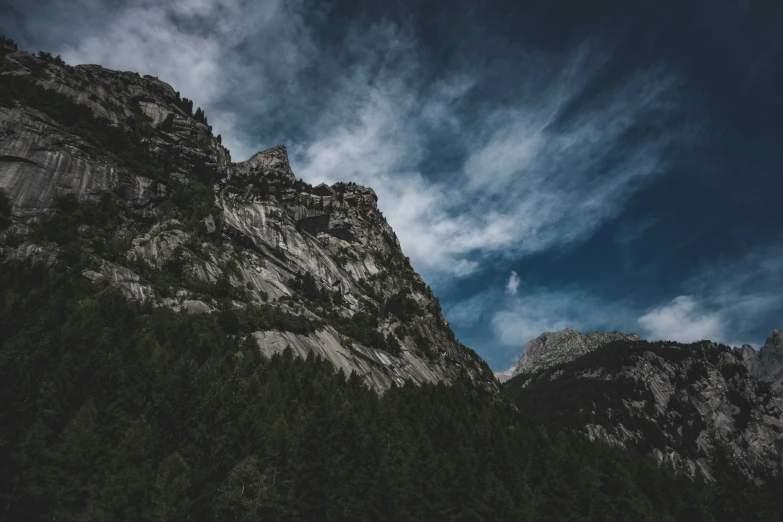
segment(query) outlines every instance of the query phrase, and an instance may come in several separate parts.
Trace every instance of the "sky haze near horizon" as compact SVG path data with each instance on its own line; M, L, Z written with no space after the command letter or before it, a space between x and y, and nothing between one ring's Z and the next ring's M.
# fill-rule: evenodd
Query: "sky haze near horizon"
M237 0L0 0L0 32L18 41L23 50L58 53L70 64L89 63L158 76L203 108L237 162L276 144L286 144L295 174L311 183L353 181L376 189L380 207L400 239L404 251L440 299L446 315L461 341L473 348L496 370L505 369L519 356L526 342L543 332L565 328L634 331L644 338L692 341L707 338L733 345L760 346L775 328L783 328L783 46L783 3L742 1L540 1L477 3L454 1L410 2Z

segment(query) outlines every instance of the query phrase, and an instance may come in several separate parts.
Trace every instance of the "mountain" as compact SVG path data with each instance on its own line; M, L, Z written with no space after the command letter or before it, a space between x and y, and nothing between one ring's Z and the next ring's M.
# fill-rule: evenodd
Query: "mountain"
M749 345L744 345L739 349L735 350L744 362L750 373L758 379L771 385L774 390L779 393L783 390L783 330L774 330L773 334L757 352Z
M618 332L605 333L596 331L585 335L578 331L567 327L561 332L547 332L532 340L527 343L519 361L509 369L502 372L495 372L495 376L501 383L521 374L534 373L572 360L578 357L593 351L611 342L623 340L632 341L641 340L637 334L625 334Z
M710 449L711 482L692 480L646 457L529 414L501 391L483 361L455 340L436 298L409 265L370 188L348 183L311 186L295 177L285 148L277 145L236 164L209 125L207 114L160 79L88 65L73 67L48 54L30 55L0 36L0 348L0 520L236 520L533 520L772 520L782 509L779 480L756 484L741 473L719 440Z
M165 82L154 77L108 70L95 65L70 66L44 52L36 56L16 49L8 42L3 44L3 72L0 76L0 186L10 201L13 223L1 254L8 260L36 260L52 264L65 259L78 266L84 278L118 286L128 298L195 314L214 313L237 331L252 334L263 353L270 355L290 348L300 356L319 355L347 373L356 372L373 388L382 392L394 384L451 381L462 372L494 388L489 368L476 354L456 341L437 300L403 254L396 236L378 207L374 190L349 182L314 187L294 177L285 146L272 147L236 164L213 131L203 111Z
M708 477L712 474L709 463L711 449L718 440L727 447L739 466L750 477L779 476L783 470L783 397L757 375L768 375L767 370L774 367L774 350L778 349L778 333L765 345L763 362L748 367L745 352L707 341L690 344L667 342L648 343L633 335L613 334L616 340L594 345L585 351L586 337L570 329L553 335L546 334L530 344L535 350L523 360L522 369L506 385L516 398L518 407L600 440L644 454L652 455L657 461L694 477L698 471Z

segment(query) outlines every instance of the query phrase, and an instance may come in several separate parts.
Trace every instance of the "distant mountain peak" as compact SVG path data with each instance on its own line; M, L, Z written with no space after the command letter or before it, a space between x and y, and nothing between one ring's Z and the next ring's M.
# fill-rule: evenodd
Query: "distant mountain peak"
M774 329L772 335L758 351L754 350L750 345L744 345L735 351L741 358L751 374L760 380L766 382L771 385L773 389L778 390L783 389L783 330L779 329Z
M595 341L612 337L621 340L580 356L578 342L592 336L561 335L554 338L550 335L543 356L528 358L530 366L524 366L507 388L517 395L519 409L576 426L590 438L649 454L660 463L693 477L700 471L708 478L713 475L709 455L713 445L711 432L730 449L742 471L751 478L779 475L783 469L781 454L783 450L783 397L756 375L765 375L776 368L770 355L745 358L754 351L748 346L732 351L728 346L708 341L686 344L668 341L645 342L630 334L623 343L618 333L593 335ZM780 346L768 342L759 354L780 354ZM550 364L554 358L549 354L555 354L562 364ZM755 367L747 364L749 360L758 363Z
M236 166L239 173L245 174L258 170L266 172L273 172L278 173L292 180L297 180L291 168L287 150L284 145L278 145L259 152L258 152L246 161L237 163Z
M503 382L523 373L532 373L573 360L602 346L611 342L620 340L635 341L641 340L637 334L628 334L616 331L607 333L596 331L588 334L584 334L572 328L568 327L558 332L545 332L527 343L519 361L506 371L495 373L496 378Z

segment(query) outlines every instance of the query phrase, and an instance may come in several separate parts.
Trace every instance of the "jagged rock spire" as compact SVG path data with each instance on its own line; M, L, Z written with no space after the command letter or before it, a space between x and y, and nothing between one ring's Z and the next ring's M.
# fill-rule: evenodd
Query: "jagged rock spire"
M291 168L286 147L282 145L278 145L255 154L248 160L236 164L237 168L240 173L248 173L255 170L269 171L284 175L295 181L295 176Z

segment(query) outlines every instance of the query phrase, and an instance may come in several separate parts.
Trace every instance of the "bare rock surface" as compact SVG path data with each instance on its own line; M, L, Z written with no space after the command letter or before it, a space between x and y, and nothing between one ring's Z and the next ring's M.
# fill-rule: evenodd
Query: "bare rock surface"
M536 409L540 403L549 405L540 414L562 415L583 421L582 430L592 439L600 439L612 444L649 453L659 462L692 476L698 471L709 477L709 454L715 437L724 442L737 459L744 472L752 477L783 473L783 399L770 384L774 382L774 359L769 356L755 371L748 368L746 351L707 341L689 344L667 342L649 343L639 340L638 336L614 333L592 336L600 345L590 349L587 337L571 329L554 334L546 333L527 347L533 347L521 370L509 384L519 390L524 403ZM763 348L765 353L775 353L779 336L778 329ZM608 338L620 341L612 344L605 343ZM556 352L547 357L548 349Z
M735 350L741 357L749 371L760 380L768 383L779 393L783 392L783 330L776 329L757 353L751 346L745 345L741 348Z
M560 332L547 332L530 341L526 345L519 361L509 369L501 372L495 372L495 376L503 383L517 375L525 373L532 373L573 360L613 341L628 340L635 341L641 339L635 334L625 334L617 331L606 333L597 331L585 335L569 327Z
M111 70L95 65L68 66L20 51L6 54L3 72L54 92L89 111L101 129L131 133L145 155L147 150L157 162L154 169L137 158L121 158L123 150L102 150L91 135L72 132L39 109L16 103L0 105L0 187L11 201L17 234L12 245L0 245L2 260L27 259L56 264L66 244L36 243L32 230L56 209L58 198L69 195L103 210L121 208L108 224L87 220L79 226L77 243L81 248L79 273L98 284L113 284L129 297L188 313L267 313L276 318L294 316L319 326L312 332L295 334L282 328L252 334L265 354L291 347L298 355L317 354L347 372L358 372L375 390L384 391L395 383L450 381L463 374L494 388L491 372L475 353L456 341L433 293L411 267L378 206L374 190L348 182L313 187L295 177L284 145L269 148L235 164L203 115L167 83L155 77ZM339 332L352 331L360 340Z

